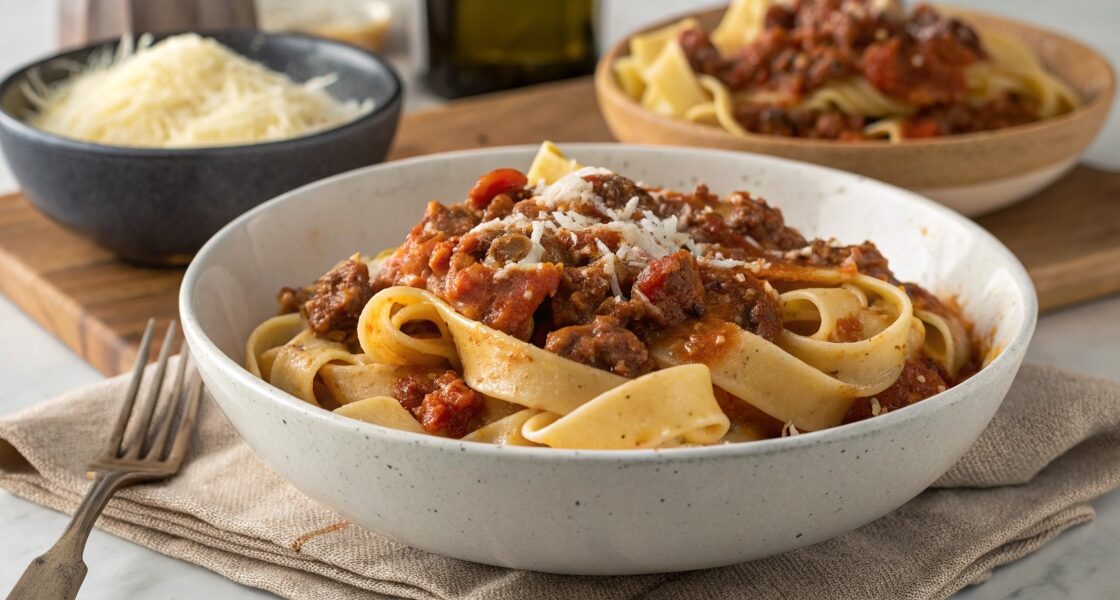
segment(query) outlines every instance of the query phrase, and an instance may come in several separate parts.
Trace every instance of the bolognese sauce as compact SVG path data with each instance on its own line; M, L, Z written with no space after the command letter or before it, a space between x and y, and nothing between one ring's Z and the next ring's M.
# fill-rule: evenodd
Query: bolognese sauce
M799 101L834 82L860 76L886 96L913 107L914 113L902 120L903 137L931 137L1002 128L1037 119L1037 106L1033 100L1008 93L980 102L969 98L966 68L988 57L977 31L965 23L922 3L909 10L874 0L794 0L789 3L776 3L768 8L760 33L732 55L722 55L703 28L691 27L680 32L678 40L694 72L715 77L741 98L733 107L733 116L745 130L758 133L809 138L848 140L865 139L869 118L835 109L805 108Z
M640 377L660 368L654 346L670 339L669 352L684 362L711 363L725 351L735 332L744 330L776 345L785 333L779 288L822 266L850 277L862 275L902 286L873 242L845 246L833 240L809 239L786 224L781 210L741 190L720 198L702 184L687 194L647 186L605 170L585 169L568 175L547 189L530 185L524 173L502 168L482 177L460 205L429 203L421 221L372 274L358 257L344 261L310 286L280 290L281 312L302 311L314 335L346 343L365 303L378 291L399 285L427 290L470 319L560 356L626 378ZM424 368L404 373L393 387L393 395L429 433L459 438L472 428L487 402L454 371ZM957 382L934 360L913 354L895 383L873 398L858 398L847 415L848 422L915 403ZM907 283L904 289L916 307L959 318L955 310L919 286ZM865 338L859 319L841 319L831 341L850 342ZM753 428L775 429L751 407L727 411L731 419L750 420ZM727 391L719 390L720 405L730 405ZM784 23L797 15L774 16Z

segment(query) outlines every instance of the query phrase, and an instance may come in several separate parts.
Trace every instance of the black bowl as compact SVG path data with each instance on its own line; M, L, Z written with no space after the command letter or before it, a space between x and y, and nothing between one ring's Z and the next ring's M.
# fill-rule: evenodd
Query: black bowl
M45 82L51 83L69 76L60 61L84 61L94 50L117 45L116 41L101 43L57 55L19 69L0 83L0 147L24 193L38 209L57 222L105 246L125 259L152 264L185 264L211 235L238 215L268 199L315 180L384 160L399 122L403 86L394 70L379 58L347 44L304 35L250 31L229 31L204 34L249 58L292 77L297 82L334 72L340 79L326 90L338 100L374 100L373 111L338 127L297 138L256 144L175 149L159 149L113 146L78 141L42 131L22 120L31 107L20 86L36 68Z

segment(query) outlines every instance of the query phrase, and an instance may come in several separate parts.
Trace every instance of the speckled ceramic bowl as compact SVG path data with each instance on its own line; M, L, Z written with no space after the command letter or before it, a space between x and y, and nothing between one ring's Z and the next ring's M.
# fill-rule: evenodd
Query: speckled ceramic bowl
M185 264L209 237L239 214L279 194L324 177L380 162L388 152L399 118L402 90L399 78L385 62L367 52L342 43L302 35L237 31L206 34L237 52L300 81L335 72L340 79L327 90L339 100L373 99L374 111L341 126L299 138L259 144L185 149L148 149L92 144L47 133L23 122L30 107L21 86L35 69L48 84L66 77L65 61L83 61L91 52L117 42L98 44L54 56L19 69L0 83L0 147L24 193L39 210L66 227L92 239L126 259L145 263Z
M528 167L536 148L518 147L429 156L355 171L299 189L249 212L222 230L201 250L187 272L179 301L184 331L208 388L230 421L265 462L303 492L357 524L427 551L489 564L570 574L629 574L715 567L784 552L847 532L897 508L937 479L969 448L999 406L1023 358L1036 321L1036 296L1024 268L996 239L966 218L912 193L856 175L775 158L715 150L572 143L564 149L584 164L601 165L645 182L683 189L705 181L717 192L748 189L774 201L805 233L836 237L847 243L875 239L901 278L923 283L937 293L957 294L968 316L1003 350L995 361L968 381L921 403L871 420L796 437L724 446L656 451L581 451L491 446L391 430L338 416L303 402L255 378L241 367L245 342L254 325L275 313L275 291L281 286L309 281L355 250L371 251L399 244L431 198L458 201L481 173L503 166Z
M980 28L1016 36L1032 49L1047 68L1063 79L1082 97L1084 104L1069 114L1001 130L898 142L841 142L756 134L738 137L720 128L657 115L627 96L618 84L610 67L617 58L628 53L629 38L621 41L601 57L594 79L600 109L614 136L622 142L698 146L760 153L806 161L866 175L921 193L967 215L984 214L1024 198L1048 186L1070 170L1101 129L1111 107L1116 87L1116 76L1105 57L1071 38L1028 24L983 13L946 7L947 11ZM725 9L720 7L694 15L709 31L718 23Z

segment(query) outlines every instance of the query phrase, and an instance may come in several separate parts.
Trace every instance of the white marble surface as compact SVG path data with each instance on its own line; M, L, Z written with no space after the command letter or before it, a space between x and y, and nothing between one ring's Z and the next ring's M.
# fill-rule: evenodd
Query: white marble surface
M1070 530L1033 555L997 570L988 583L965 590L957 596L963 600L1087 598L1120 598L1120 498L1120 490L1094 501L1099 516L1092 522ZM164 556L95 530L85 554L90 570L81 598L244 598L269 596L264 592L241 586L201 568ZM0 380L6 383L0 398L0 415L8 413L76 387L100 380L101 376L0 296ZM1120 381L1120 297L1112 297L1044 315L1027 357L1031 361L1055 365ZM1120 20L1120 5L1114 0L1069 0L1059 3L1046 0L959 0L955 3L1010 14L1077 35L1106 52L1115 63L1120 63L1120 36L1114 35ZM0 491L0 565L0 592L11 588L25 564L49 546L65 525L68 518ZM49 51L53 44L54 1L0 0L0 72ZM615 0L604 3L606 37L613 38L642 22L691 4L709 4L702 0L650 0L640 3ZM1113 113L1108 129L1089 154L1095 164L1120 169L1120 115ZM0 159L0 194L16 187ZM419 94L411 106L428 103L432 100Z

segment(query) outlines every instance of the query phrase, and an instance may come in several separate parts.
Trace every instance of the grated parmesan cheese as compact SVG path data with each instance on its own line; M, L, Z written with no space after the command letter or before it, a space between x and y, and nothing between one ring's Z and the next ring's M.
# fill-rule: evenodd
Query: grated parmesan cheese
M630 219L637 208L640 201L639 196L634 196L628 201L626 205L618 216L619 219Z
M601 259L604 263L604 271L609 275L612 292L620 300L623 296L617 273L615 262L615 256L605 244L602 240L596 239L596 245L601 254Z
M698 260L713 267L730 269L735 268L746 268L756 275L771 267L771 264L766 259L758 259L751 261L746 261L724 258L722 254L717 252L714 256L701 256Z
M541 201L549 208L554 208L561 202L594 204L597 198L594 193L593 185L583 177L589 175L609 175L614 173L606 169L595 167L584 167L561 177L551 184L544 188L543 192L539 194Z
M27 122L46 131L75 139L120 146L173 148L245 144L293 138L340 125L373 110L372 100L339 102L323 90L338 79L335 75L314 78L298 85L286 75L271 70L232 51L215 41L192 34L181 34L150 45L151 36L142 36L135 46L130 38L123 39L115 54L105 53L92 57L88 65L58 85L33 84L25 87L25 92L37 109Z
M541 242L545 228L544 222L540 221L532 221L532 232L530 238L532 245L530 250L518 263L525 265L534 265L540 262L545 250Z

